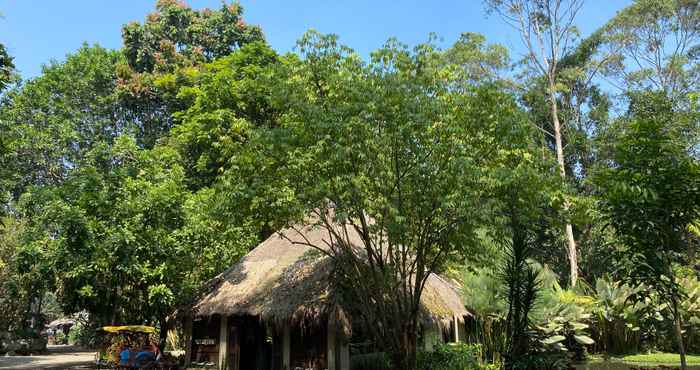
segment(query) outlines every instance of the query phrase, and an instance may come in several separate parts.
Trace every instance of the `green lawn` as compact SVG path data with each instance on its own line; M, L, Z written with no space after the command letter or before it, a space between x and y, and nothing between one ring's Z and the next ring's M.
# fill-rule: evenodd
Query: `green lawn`
M625 356L621 360L627 362L654 363L663 364L679 364L679 355L672 353L654 353L652 354L640 354ZM696 355L686 355L688 365L700 365L700 356Z

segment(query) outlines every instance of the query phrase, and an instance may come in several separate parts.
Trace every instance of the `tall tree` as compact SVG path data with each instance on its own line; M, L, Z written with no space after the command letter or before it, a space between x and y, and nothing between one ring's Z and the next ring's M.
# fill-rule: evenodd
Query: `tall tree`
M691 149L685 133L680 128L697 120L697 112L691 114L675 111L672 102L661 92L638 95L633 98L630 117L620 122L619 134L612 146L611 166L602 168L596 176L601 208L608 224L612 226L620 241L618 253L619 272L624 279L635 285L641 283L653 288L646 291L656 293L668 303L672 313L682 368L686 368L685 349L682 332L682 317L679 307L681 288L674 272L674 264L682 261L681 257L685 249L685 236L687 228L700 214L700 161L689 154Z
M583 4L583 0L485 0L488 10L497 12L504 20L517 29L528 53L527 60L536 73L544 77L546 81L548 99L553 130L545 134L552 136L555 142L555 151L561 179L567 178L563 139L563 131L565 123L560 120L558 97L560 92L558 82L559 64L562 58L572 51L578 32L574 24L575 18ZM565 236L568 248L568 255L570 266L570 284L575 287L578 277L578 254L572 224L568 221L565 225ZM571 206L570 201L566 200L564 210L567 214Z
M284 107L279 127L255 131L245 152L235 156L225 175L229 198L242 199L248 204L271 205L286 212L292 226L309 214L336 241L329 247L308 242L335 261L337 274L352 313L367 325L366 329L391 355L396 369L415 369L420 312L420 298L426 281L431 274L443 271L451 264L478 255L473 234L482 214L478 211L488 183L480 166L498 162L509 145L522 145L529 132L512 97L501 93L498 85L473 86L469 81L475 81L466 50L438 50L431 44L420 45L412 50L394 41L374 53L367 64L351 50L338 44L335 37L308 33L299 44L302 60L291 56L282 63L282 72L291 77L276 90L280 98L272 99ZM248 174L261 178L259 189L250 189L242 179ZM355 245L347 239L346 229L352 229L361 236L361 244Z
M13 88L5 95L0 106L0 134L8 151L0 159L3 182L12 193L12 213L20 218L22 248L9 259L8 271L27 271L25 289L31 297L40 297L48 287L55 287L59 302L67 312L87 309L98 322L161 322L172 305L183 302L196 287L235 261L254 243L258 235L242 222L237 224L210 210L216 208L215 191L209 187L213 181L198 181L188 159L196 157L183 148L197 147L191 136L175 134L170 142L161 139L171 134L174 112L187 106L195 88L181 100L176 96L213 58L221 58L249 44L260 44L259 52L264 46L259 28L243 23L241 6L224 4L219 10L193 10L180 1L157 1L156 10L143 24L133 23L123 27L124 49L116 51L86 45L60 62L52 62L44 68L41 75ZM254 75L255 52L250 52L230 69L245 77L251 93L239 99L228 99L239 105L237 112L263 115L264 97L253 94L257 85ZM262 53L258 59L265 59L271 53Z
M601 252L600 247L606 244L601 238L600 227L587 216L594 207L591 196L593 191L589 181L589 175L599 159L598 148L599 137L608 125L612 102L607 93L597 82L603 70L610 61L610 55L601 55L600 50L604 41L602 32L596 32L583 40L568 54L560 60L556 79L559 87L558 102L560 117L566 124L562 132L567 178L575 192L572 196L571 220L577 226L576 235L579 263L579 273L585 278L594 278L595 273L600 273L603 265L597 262L607 254ZM537 75L526 81L526 89L520 97L530 113L535 125L547 132L552 132L551 105L547 95L547 82L544 77ZM543 263L547 263L555 269L560 277L568 276L570 270L566 249L561 247L561 238L556 230L562 226L553 226L541 229L539 243L548 248L540 248L535 252ZM541 135L542 150L549 149L554 153L556 145L553 135ZM552 253L552 250L560 250L560 253Z
M12 183L8 180L11 176L10 170L8 169L6 156L10 151L9 139L5 130L4 131L0 125L0 216L4 215L4 204L6 200L6 193L8 189L12 187ZM14 80L14 66L13 59L8 53L4 45L0 42L0 95L4 91L9 84Z
M664 91L675 104L688 108L687 94L695 92L697 95L700 84L700 20L700 4L695 0L635 0L633 4L623 9L603 27L609 51L615 58L615 63L610 63L608 72L621 78L624 84L621 89L634 91L655 90Z
M97 145L111 145L115 137L130 130L133 122L119 104L115 91L117 80L115 69L120 58L119 53L96 46L83 45L79 50L68 56L64 62L52 62L44 67L41 75L7 92L6 98L0 106L0 128L4 135L3 144L9 149L4 164L13 170L9 179L15 184L13 193L15 200L28 185L59 185L85 154Z
M200 66L213 60L227 55L249 43L264 40L260 27L246 24L243 19L243 8L236 2L229 4L223 2L218 10L203 9L196 10L177 0L157 0L154 12L149 14L143 23L133 22L126 25L122 28L123 50L127 62L118 68L120 80L119 90L122 103L132 111L140 125L139 144L145 147L153 147L157 140L166 134L173 125L172 114L184 108L175 97L178 89L174 90L170 74L181 68Z
M12 82L14 73L14 66L13 59L8 53L4 44L0 43L0 93Z

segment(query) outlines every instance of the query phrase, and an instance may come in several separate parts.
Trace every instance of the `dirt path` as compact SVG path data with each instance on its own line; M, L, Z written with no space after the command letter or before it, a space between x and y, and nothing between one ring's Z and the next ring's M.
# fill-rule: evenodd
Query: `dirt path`
M87 368L94 363L95 352L90 352L82 350L69 346L49 346L49 353L45 355L27 356L0 356L0 369L23 370L54 369L54 370L63 369L70 369Z

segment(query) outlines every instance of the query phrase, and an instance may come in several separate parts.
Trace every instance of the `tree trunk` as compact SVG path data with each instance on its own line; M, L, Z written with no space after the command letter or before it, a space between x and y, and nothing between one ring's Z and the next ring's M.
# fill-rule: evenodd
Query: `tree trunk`
M687 368L685 348L683 340L682 329L682 322L681 313L679 312L677 298L673 296L672 301L672 305L674 317L674 322L676 338L679 352L681 365L680 368L682 370L686 370Z
M555 81L550 76L549 81L549 96L554 132L556 156L562 181L566 179L565 161L564 156L561 129L561 127L558 115L558 110L555 92ZM571 223L567 222L565 226L565 234L567 242L567 253L570 264L570 283L571 287L575 287L577 282L578 276L577 248L573 233L573 229ZM564 211L568 212L570 208L570 203L567 198L564 203Z
M396 370L415 370L417 367L417 333L411 333L409 328L405 328L402 334L402 341L403 345L400 350L393 354L393 368Z

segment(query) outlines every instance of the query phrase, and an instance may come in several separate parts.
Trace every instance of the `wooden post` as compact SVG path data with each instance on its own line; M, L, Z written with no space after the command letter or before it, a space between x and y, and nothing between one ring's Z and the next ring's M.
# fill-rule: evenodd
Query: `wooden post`
M282 370L291 370L291 331L290 324L286 323L284 327L282 342L282 354L283 352L282 361Z
M184 367L187 368L191 362L192 352L192 337L193 317L189 315L185 317L184 326L185 355Z
M455 313L454 318L454 343L459 343L460 339L459 338L459 322L458 317Z
M228 339L228 319L226 315L221 315L220 324L219 350L218 357L218 370L227 370L227 365Z
M336 370L336 360L335 356L336 352L336 331L330 323L327 326L327 370Z

